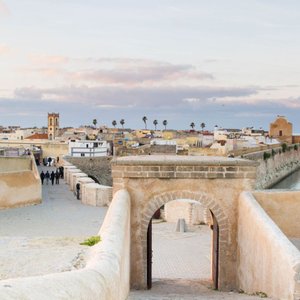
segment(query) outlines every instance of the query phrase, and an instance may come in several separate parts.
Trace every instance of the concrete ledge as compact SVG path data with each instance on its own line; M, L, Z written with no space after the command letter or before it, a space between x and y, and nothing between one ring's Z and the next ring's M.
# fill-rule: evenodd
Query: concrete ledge
M161 166L162 165L183 165L187 166L190 165L195 166L197 165L204 166L250 166L254 167L259 165L259 163L250 160L235 158L228 158L216 156L172 156L164 155L166 156L157 155L153 156L150 155L146 156L138 156L122 157L113 159L112 162L113 165L153 165L153 166L157 165Z
M127 298L129 291L130 232L130 198L127 190L119 190L115 195L99 233L101 237L102 241L91 248L90 257L85 268L78 271L67 272L42 276L4 280L0 281L0 299L11 300L19 299L42 300L65 299L90 299L113 300L123 300Z

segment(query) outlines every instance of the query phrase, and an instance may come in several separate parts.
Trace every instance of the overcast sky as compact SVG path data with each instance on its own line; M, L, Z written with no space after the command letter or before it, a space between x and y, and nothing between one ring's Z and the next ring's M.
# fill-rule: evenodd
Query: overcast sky
M249 126L268 128L278 114L286 116L294 125L294 132L300 132L300 0L253 0L249 1L233 0L153 0L149 1L133 0L0 0L0 125L46 126L48 112L60 112L62 126L78 126L82 124L91 124L95 117L99 124L111 125L112 120L125 119L125 127L143 128L142 116L147 115L149 127L153 127L152 120L157 119L161 129L163 120L168 120L168 128L187 129L192 121L199 130L203 121L210 130L215 125L238 128Z

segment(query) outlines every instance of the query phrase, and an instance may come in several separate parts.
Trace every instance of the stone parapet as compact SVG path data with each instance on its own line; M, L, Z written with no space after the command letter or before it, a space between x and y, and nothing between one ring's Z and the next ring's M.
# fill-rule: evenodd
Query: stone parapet
M112 187L105 186L95 183L92 183L85 185L82 191L82 198L81 200L83 204L85 204L93 206L104 206L109 204L112 200Z
M75 173L79 173L82 171L79 169L76 168L72 169L67 169L64 179L65 179L66 183L70 185L71 183L71 175Z
M113 178L164 178L193 179L212 179L217 178L222 179L245 178L256 179L256 169L257 163L252 161L240 159L233 159L217 157L188 157L156 156L154 157L144 156L134 157L117 158L112 161L112 174Z
M69 177L70 185L70 190L72 191L76 191L76 185L78 181L77 179L80 178L88 178L88 175L84 173L80 172L75 172L77 173L71 173Z

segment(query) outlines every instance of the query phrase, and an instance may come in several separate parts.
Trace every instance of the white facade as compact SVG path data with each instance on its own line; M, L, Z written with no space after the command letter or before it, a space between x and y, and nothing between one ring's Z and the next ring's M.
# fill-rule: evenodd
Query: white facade
M109 152L110 146L106 141L92 140L82 140L76 141L73 140L69 141L69 154L70 156L79 157L92 157L107 156L108 152Z

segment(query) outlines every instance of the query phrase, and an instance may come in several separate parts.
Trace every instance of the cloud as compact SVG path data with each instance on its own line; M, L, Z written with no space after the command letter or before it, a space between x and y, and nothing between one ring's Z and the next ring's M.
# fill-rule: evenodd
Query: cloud
M0 16L6 16L10 15L10 12L8 8L4 2L0 0Z
M79 103L101 107L110 107L114 108L127 107L180 107L185 107L188 105L194 105L199 106L211 104L210 98L215 97L221 98L230 96L235 97L254 95L258 90L251 88L243 88L203 87L196 87L184 86L174 87L170 86L158 87L133 87L129 88L123 87L90 87L85 85L77 86L72 86L65 86L56 88L44 89L32 87L28 87L20 88L15 90L15 97L26 100L27 99L72 103ZM188 101L185 99L196 99L196 101Z
M219 97L210 99L210 101L224 105L228 105L232 106L241 104L249 106L258 106L256 107L267 105L276 105L289 108L300 108L300 97L275 98L262 98L261 96L253 97L246 97L244 94L244 97L237 96L236 98L230 96L228 97ZM264 90L263 88L260 90Z
M74 59L63 56L35 55L29 55L30 67L22 68L27 72L38 72L45 76L51 76L54 74L62 77L67 81L79 84L83 84L120 85L132 85L155 84L161 84L167 82L189 82L194 85L205 80L214 80L213 74L198 70L195 66L186 64L173 64L166 62L142 59L120 58L96 58Z
M0 44L0 55L4 55L9 54L12 52L12 49L8 46L4 44Z
M27 100L42 100L43 96L43 92L40 90L36 88L32 87L22 87L24 88L19 88L15 89L14 94L14 95L16 99Z
M63 65L68 63L69 62L69 58L65 56L57 55L36 54L30 54L29 53L28 58L31 64L40 65Z

